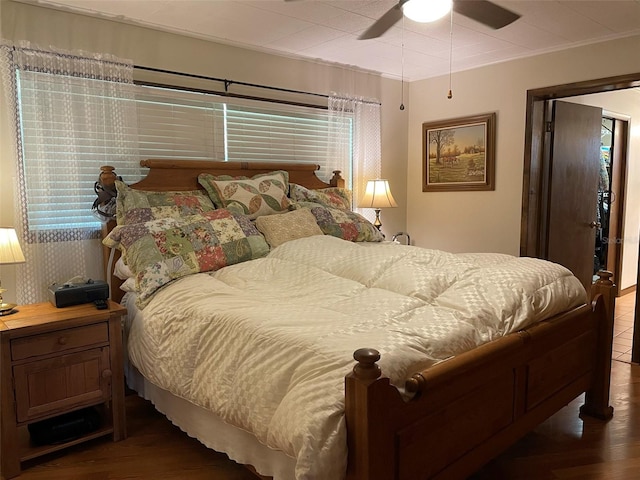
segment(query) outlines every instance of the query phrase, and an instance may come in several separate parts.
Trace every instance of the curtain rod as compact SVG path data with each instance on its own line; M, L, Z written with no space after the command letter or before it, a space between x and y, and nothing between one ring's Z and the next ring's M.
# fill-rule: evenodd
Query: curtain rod
M64 52L50 51L28 47L13 46L4 44L6 45L0 45L2 47L8 48L12 51L15 52L19 50L26 52L59 56L63 58L76 59L99 61L102 62L125 67L130 67L132 63L128 63L108 58L96 58L87 53L81 52L77 54ZM106 57L111 57L116 58L107 53Z
M267 100L260 97L236 95L228 92L228 88L233 84L256 88L259 88L288 93L315 96L325 98L330 98L329 95L323 94L263 85L225 79L195 74L191 74L156 68L137 65L133 65L134 69L187 77L220 82L224 83L225 95L260 100ZM67 58L86 59L96 60L95 58L84 55L84 51L78 54L49 51L27 47L20 47L5 45L1 45L11 48L14 52L18 49L25 51L30 51L35 53L52 54ZM100 61L117 65L127 66L131 64L110 59L101 58ZM366 104L382 105L377 101L361 99L357 101ZM317 106L300 103L301 106ZM337 98L352 100L352 99L338 96ZM280 102L284 103L299 104L295 102ZM209 93L217 93L215 92L206 92Z
M272 103L277 103L312 108L327 110L329 106L325 105L319 105L268 98L249 95L235 94L227 91L221 92L212 90L188 87L175 86L175 85L144 81L133 81L137 85L141 85L150 87L163 88L175 90L207 94L211 94L219 96L245 99L249 100L266 101Z
M185 73L150 67L134 65L134 69L187 77L212 81L220 82L224 84L225 93L231 95L228 91L229 87L234 84L244 86L271 90L289 93L315 96L325 98L330 98L329 95L312 92L303 91L270 86L250 83L245 82L194 74ZM379 102L366 100L358 100L361 102L367 104L372 104L381 105Z

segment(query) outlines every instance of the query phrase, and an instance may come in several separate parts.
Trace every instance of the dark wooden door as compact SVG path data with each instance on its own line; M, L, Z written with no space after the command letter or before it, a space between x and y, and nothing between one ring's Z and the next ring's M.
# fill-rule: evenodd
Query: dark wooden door
M587 289L591 286L594 270L594 256L597 210L597 193L600 165L600 148L602 108L557 101L552 101L550 146L550 170L548 213L547 258L570 269Z

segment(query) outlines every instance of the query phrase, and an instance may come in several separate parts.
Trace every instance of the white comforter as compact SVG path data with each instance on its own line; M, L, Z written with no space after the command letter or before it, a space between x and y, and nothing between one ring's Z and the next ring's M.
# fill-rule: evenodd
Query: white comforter
M352 352L363 346L380 350L382 371L398 386L413 372L582 303L587 299L581 283L561 266L544 261L497 254L456 254L392 244L355 244L329 236L315 236L285 243L264 258L224 268L212 274L197 274L179 280L159 291L144 311L144 322L133 324L128 343L130 360L150 381L191 402L214 411L222 420L253 433L259 441L296 459L296 479L333 480L343 478L346 465L346 431L344 417L344 378L353 366Z

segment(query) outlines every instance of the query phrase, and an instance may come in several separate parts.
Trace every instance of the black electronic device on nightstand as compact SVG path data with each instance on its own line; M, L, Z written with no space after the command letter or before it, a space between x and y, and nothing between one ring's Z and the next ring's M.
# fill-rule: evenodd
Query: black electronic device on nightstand
M98 280L90 280L79 283L74 283L52 284L48 290L50 303L57 308L86 303L95 302L103 304L109 297L109 286L106 281Z

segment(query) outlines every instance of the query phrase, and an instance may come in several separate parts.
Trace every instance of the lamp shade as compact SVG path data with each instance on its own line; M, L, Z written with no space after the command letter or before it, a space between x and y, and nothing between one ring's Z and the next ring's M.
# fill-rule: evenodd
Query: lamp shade
M365 193L358 205L361 208L373 208L378 209L382 208L397 207L397 204L391 193L388 181L384 179L378 179L374 180L369 180L367 183Z
M414 21L424 23L431 22L439 19L449 13L452 7L452 0L409 0L402 4L402 10L405 16Z
M0 264L14 264L25 263L25 258L22 251L14 228L10 228L0 227Z

